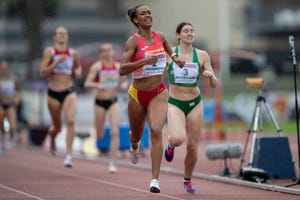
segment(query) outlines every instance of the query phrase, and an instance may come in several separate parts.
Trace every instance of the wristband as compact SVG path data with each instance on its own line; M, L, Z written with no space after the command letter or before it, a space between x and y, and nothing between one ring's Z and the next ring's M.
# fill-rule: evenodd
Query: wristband
M174 53L172 53L171 58L173 59L174 56L178 56L177 55L174 51Z

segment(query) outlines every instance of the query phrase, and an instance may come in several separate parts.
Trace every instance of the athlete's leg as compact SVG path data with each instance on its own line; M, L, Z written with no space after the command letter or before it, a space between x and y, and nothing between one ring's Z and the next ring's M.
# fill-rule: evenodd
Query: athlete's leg
M106 111L103 107L96 105L95 106L94 112L95 116L94 114L94 123L96 131L97 137L98 139L102 139L104 134L104 130L105 120Z
M12 106L6 111L6 116L9 123L9 132L12 138L15 134L16 128L16 123L17 119L16 114L16 107Z
M147 113L143 107L139 104L129 95L128 106L128 114L130 126L130 134L131 148L134 150L138 148L138 144L141 139L144 129L145 122L147 114Z
M62 124L61 119L61 114L62 106L59 101L49 96L47 98L48 111L49 110L52 122L52 126L49 129L48 133L50 136L51 140L50 149L52 154L55 154L56 149L55 142L55 138L57 134L61 131Z
M67 155L71 156L73 148L72 150L73 141L75 134L75 123L76 107L77 97L75 92L73 92L66 97L64 102L63 105L63 110L65 115L66 121L67 132L66 135L66 151Z
M0 151L1 155L5 156L6 155L6 151L5 136L4 121L4 119L6 115L5 111L1 108L0 109Z
M5 134L4 124L4 120L6 116L5 110L1 107L0 110L0 134L4 134L3 135Z
M118 103L114 103L109 109L109 116L110 130L111 138L110 153L110 157L112 161L115 161L117 157L117 154L119 146L119 134L120 116L120 107Z
M201 101L197 106L193 108L193 109L187 116L187 146L187 150L185 160L185 169L184 174L185 178L190 179L192 176L198 157L198 149L201 130L203 117L203 105Z
M149 125L151 136L151 148L152 170L152 178L154 179L158 179L160 170L162 155L163 151L162 136L162 131L167 113L167 109L168 105L167 100L168 94L167 90L165 90L152 99L148 106L148 117Z
M169 103L168 106L168 122L169 142L171 146L171 147L175 147L179 146L185 141L186 137L186 120L185 115L182 110L181 110L176 106L172 104Z

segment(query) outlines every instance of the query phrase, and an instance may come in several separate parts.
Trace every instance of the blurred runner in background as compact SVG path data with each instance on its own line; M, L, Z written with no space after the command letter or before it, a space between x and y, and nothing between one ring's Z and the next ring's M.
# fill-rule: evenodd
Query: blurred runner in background
M40 72L40 77L49 79L48 92L48 107L51 117L53 123L49 130L48 134L50 135L51 139L50 149L52 154L54 155L56 151L55 139L57 134L61 131L62 125L61 114L63 110L65 115L67 132L66 135L66 156L63 164L67 167L72 167L72 146L75 133L74 122L75 124L76 102L77 97L73 83L73 73L76 78L80 78L82 72L81 65L79 61L77 53L74 49L68 48L68 30L64 27L57 27L53 35L54 43L54 47L48 47L44 50L44 54L42 60Z
M97 134L97 138L101 140L104 135L105 121L107 114L109 117L109 121L111 141L110 148L110 155L109 172L114 173L118 172L115 163L117 156L119 145L119 136L120 114L120 107L118 103L118 94L119 90L126 90L128 85L127 80L125 76L120 78L119 71L120 63L114 61L114 54L112 45L108 43L104 43L99 46L99 51L100 55L99 60L92 65L87 76L85 83L85 87L89 89L93 89L96 91L95 106L95 115L94 119L95 127Z
M4 157L6 154L6 149L5 134L4 119L7 118L9 125L9 133L12 140L13 138L16 130L17 122L17 115L16 111L17 107L21 100L21 86L18 80L10 71L8 62L4 61L2 61L0 65L0 138L0 143L1 153Z
M178 25L176 31L176 36L178 40L178 45L173 49L178 57L186 61L184 66L180 67L169 58L168 75L170 84L169 87L168 113L169 143L165 150L165 157L168 162L173 161L175 147L180 146L187 138L187 150L185 160L184 183L184 187L188 193L195 193L196 191L191 182L192 174L198 158L198 146L200 134L202 126L203 116L203 105L198 84L199 80L201 76L209 80L210 86L214 88L217 84L217 80L211 65L209 56L206 51L200 50L193 47L193 43L195 39L195 32L193 26L187 22L183 22Z
M138 5L129 10L127 14L130 20L137 28L138 32L134 34L127 40L122 58L120 70L120 75L126 75L132 73L133 83L130 87L129 92L128 113L131 132L130 131L131 148L130 150L132 163L136 164L140 155L139 148L140 141L142 136L146 119L147 117L151 135L151 149L152 171L152 179L150 183L150 191L156 193L160 193L159 180L159 175L163 151L162 137L162 133L167 111L167 103L168 93L165 85L163 81L163 74L166 68L167 54L180 66L184 66L184 61L177 58L165 36L160 32L152 32L152 14L150 8L144 5Z

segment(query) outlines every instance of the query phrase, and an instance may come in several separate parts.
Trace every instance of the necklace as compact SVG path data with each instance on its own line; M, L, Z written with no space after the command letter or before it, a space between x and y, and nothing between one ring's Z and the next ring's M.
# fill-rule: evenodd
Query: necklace
M154 42L154 38L153 38L152 34L149 36L142 32L138 32L138 33L140 36L142 38L149 43L153 43Z

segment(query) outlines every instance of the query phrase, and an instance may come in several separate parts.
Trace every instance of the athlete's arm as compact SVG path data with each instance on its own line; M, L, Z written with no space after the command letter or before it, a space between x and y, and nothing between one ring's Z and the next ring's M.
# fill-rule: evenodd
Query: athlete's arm
M159 32L158 33L158 34L162 42L166 53L171 57L173 53L173 50L169 42L166 38L163 33ZM179 59L177 55L176 55L171 58L172 60L173 58L173 60L179 67L183 67L185 63L185 61L181 59Z
M121 76L129 74L133 72L137 69L147 64L155 64L157 61L157 56L152 56L148 58L142 59L135 62L130 62L131 57L132 58L136 51L138 47L138 44L136 39L132 37L130 37L127 41L125 45L125 46L121 61L119 72Z
M205 77L209 78L209 82L211 87L215 88L217 85L217 79L213 70L212 65L211 67L210 57L206 51L203 51L197 50L198 59L201 61L202 61L203 73L201 74Z
M165 71L168 71L170 65L172 61L172 59L168 54L167 56L167 65ZM174 52L175 48L175 47L173 47L172 49Z
M16 93L15 100L16 105L17 105L21 102L22 94L22 90L21 85L18 79L14 76L14 81L16 89Z
M128 86L128 81L127 76L120 76L120 86L119 86L122 91L126 90ZM120 63L116 62L115 64L118 70L120 67Z
M94 63L90 68L89 72L86 78L84 85L85 88L90 89L98 89L100 90L105 88L101 85L101 84L94 81L96 77L99 72L99 61L95 63Z
M82 67L80 62L79 59L77 52L78 51L73 50L74 64L74 74L76 79L80 79L82 74Z
M40 71L40 76L41 78L45 78L49 76L52 72L55 67L66 58L66 55L62 55L56 60L52 62L51 63L52 54L51 50L53 49L50 47L49 47L44 50L43 57L41 62Z

